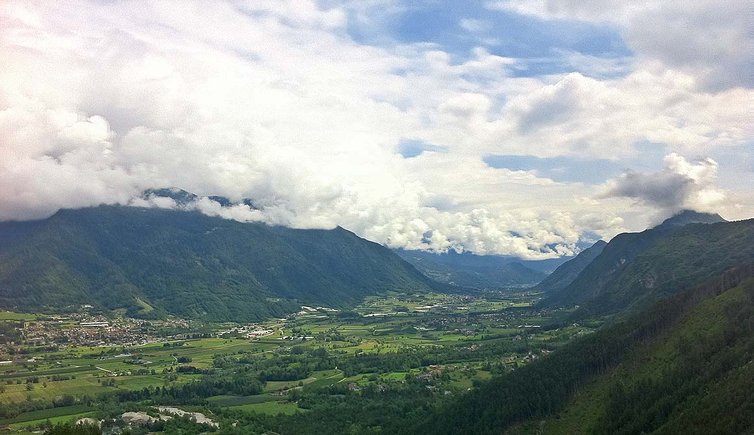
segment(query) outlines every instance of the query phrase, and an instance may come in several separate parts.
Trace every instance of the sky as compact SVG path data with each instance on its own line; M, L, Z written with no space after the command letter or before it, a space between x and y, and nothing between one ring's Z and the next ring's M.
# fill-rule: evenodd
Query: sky
M684 208L717 212L729 220L754 217L754 49L751 6L745 0L645 1L568 0L414 1L383 0L133 1L4 1L0 3L0 220L45 219L60 209L112 204L153 207L181 207L225 218L301 228L344 227L367 239L395 248L515 255L531 260L573 254L586 243L654 225ZM200 196L188 205L142 196L144 189L178 187ZM242 203L222 208L210 195L253 199L254 208Z

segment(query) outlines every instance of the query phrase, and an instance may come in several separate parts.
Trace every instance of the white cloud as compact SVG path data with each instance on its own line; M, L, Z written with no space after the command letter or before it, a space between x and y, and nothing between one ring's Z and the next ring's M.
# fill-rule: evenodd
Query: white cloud
M643 63L625 77L602 80L575 74L523 78L510 76L517 61L476 47L462 62L431 44L360 45L348 36L347 25L369 21L363 10L353 6L324 8L313 2L148 2L143 4L74 2L63 5L7 1L0 5L0 154L0 219L41 218L63 207L83 207L102 203L168 207L176 205L134 199L145 188L179 186L203 197L191 207L213 216L307 228L330 228L339 224L377 242L412 248L457 249L537 257L570 253L587 230L608 237L642 222L622 218L636 209L629 201L598 199L599 187L555 182L533 172L489 168L481 159L487 153L617 159L636 156L636 142L660 143L681 155L709 155L705 150L740 146L753 138L745 102L752 97L752 90L741 88L700 92L692 75ZM408 160L395 152L406 137L439 146ZM261 210L240 206L225 209L205 196L252 197ZM694 201L716 203L710 184ZM401 5L376 1L362 6L399 10ZM606 213L603 201L618 204Z
M737 86L752 87L754 83L752 51L754 47L754 36L751 31L751 3L745 0L698 0L691 2L680 0L673 0L658 2L614 2L603 0L543 0L539 1L521 0L499 0L487 2L490 8L506 10L547 19L563 19L612 24L620 28L628 44L639 56L641 61L660 61L664 68L677 69L693 77L709 89L720 89Z
M607 197L622 197L631 198L641 203L645 203L657 208L669 215L685 208L707 211L716 211L717 207L725 200L725 193L714 186L717 175L718 163L709 158L693 162L689 162L683 157L672 152L664 158L664 167L661 171L650 173L627 171L620 177L607 183L603 195Z
M505 108L505 118L514 121L514 134L507 139L512 142L542 144L530 151L541 156L584 153L611 159L625 157L634 153L633 145L639 142L663 143L683 153L695 153L713 146L739 145L748 141L752 136L747 110L741 103L754 95L750 90L733 89L711 94L697 91L689 77L683 74L668 72L658 75L648 71L640 70L619 79L601 80L585 77L577 73L568 74L555 82L511 99ZM551 148L552 144L559 144L557 149Z
M491 29L491 24L483 20L467 18L464 18L459 21L459 26L463 29L469 32L473 33L477 33L485 31Z

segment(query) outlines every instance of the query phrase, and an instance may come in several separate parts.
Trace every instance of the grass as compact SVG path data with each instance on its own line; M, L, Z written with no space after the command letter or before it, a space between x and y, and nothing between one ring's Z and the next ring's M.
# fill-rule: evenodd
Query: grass
M247 340L217 339L186 340L187 345L175 347L165 347L161 344L152 344L130 348L129 352L151 362L145 365L135 365L124 363L125 358L113 358L110 347L96 348L88 347L35 355L42 359L33 365L29 363L3 366L4 374L0 375L0 384L6 388L0 395L0 402L21 402L31 398L51 399L66 394L71 394L75 396L92 395L102 392L115 390L115 388L101 386L98 380L107 379L114 379L118 388L132 390L152 386L160 386L166 382L161 372L175 364L174 355L191 357L191 365L198 367L210 367L215 354L234 353L240 350L248 350L254 345ZM140 369L155 370L156 374L152 375L106 376L106 372L95 367L119 373L135 372ZM35 376L40 377L40 382L33 385L33 390L27 392L25 378ZM75 376L75 379L52 381L48 376L61 375ZM179 375L177 383L190 381L195 377L188 375ZM16 384L16 380L21 380L21 384ZM260 347L270 348L269 344ZM13 382L8 386L7 381Z
M6 311L0 311L0 321L5 320L33 320L37 318L36 314L25 313L21 313Z
M19 415L13 418L0 420L0 425L10 425L10 424L26 422L37 420L44 420L48 418L67 416L75 414L79 414L92 411L87 405L74 405L72 406L61 407L27 412Z
M238 396L228 395L214 396L207 399L209 403L222 407L231 407L250 404L254 404L273 401L279 401L279 397L273 396L266 394L261 395L247 396Z
M141 299L137 297L135 300L136 304L140 307L142 312L144 313L148 313L154 310L154 308L150 305Z
M72 414L35 420L26 421L21 423L17 423L9 425L12 430L19 431L26 429L32 429L48 422L53 424L73 422L81 418L94 416L94 412L86 412L84 413Z
M18 378L24 378L30 376L45 376L59 374L76 374L79 372L84 372L91 371L91 367L77 366L70 366L68 367L54 368L43 370L27 371L8 373L0 375L0 379L4 380ZM17 370L21 368L16 365L1 366L7 370Z
M300 382L303 386L304 385L314 382L318 379L314 377L310 377L301 380L289 381L268 381L265 386L263 392L271 392L278 391L298 386Z
M286 402L268 401L270 402L257 403L235 406L230 408L240 410L247 412L251 412L263 414L276 415L282 414L287 415L291 415L301 410L295 403Z
M98 393L106 391L112 391L113 387L104 387L99 384L94 376L88 375L80 375L75 379L64 381L48 381L40 380L40 383L33 384L33 390L30 391L26 390L26 383L8 385L4 385L6 389L0 396L0 403L5 402L24 402L27 398L36 399L38 398L51 400L58 396L69 394L76 396L87 395L95 395ZM44 387L43 382L47 382L47 387Z
M317 379L309 383L304 386L306 390L319 388L331 385L341 381L344 377L343 373L339 370L327 370L327 371L314 372L311 376Z
M316 348L320 347L350 355L358 353L390 353L403 351L407 348L455 346L468 346L472 343L493 343L510 340L524 332L515 325L540 323L545 320L519 311L507 316L512 319L501 322L481 315L470 322L465 318L471 313L507 312L507 308L521 303L513 299L488 301L481 299L456 301L457 297L443 295L409 296L393 294L384 301L373 297L359 308L359 312L394 312L406 308L412 313L344 320L335 313L324 318L304 317L283 321L276 319L259 325L276 331L273 335L253 340L237 338L207 338L169 341L174 345L167 346L162 342L130 347L73 347L51 352L33 348L27 359L34 357L37 361L1 366L0 385L7 387L0 395L0 403L21 402L30 399L51 399L68 393L76 397L120 390L137 390L146 387L190 382L202 375L177 374L177 380L169 382L163 371L168 370L172 375L178 356L192 359L186 364L199 368L211 368L215 357L243 353L261 354L293 347ZM313 372L303 380L267 382L261 395L249 396L216 396L207 400L214 405L267 414L289 414L300 410L297 406L272 393L301 386L307 392L343 382L353 382L363 386L375 382L373 374L359 374L346 378L340 369ZM474 379L484 380L490 374L481 370L466 373L454 368L449 386L466 389ZM406 371L378 374L379 382L402 382L406 377ZM572 332L565 328L557 333L550 331L546 339L568 341ZM294 330L300 335L310 335L316 338L304 341L279 339L284 335L294 335ZM25 377L38 376L40 380L30 392L26 390ZM0 312L0 318L34 318L35 315ZM426 313L414 313L414 308L429 305L443 305ZM51 381L51 375L76 376L74 380ZM213 325L216 330L230 329L236 324ZM130 364L125 361L138 358L149 362L145 364ZM462 364L481 368L480 362L468 360ZM103 380L115 380L115 387L100 385ZM154 370L154 374L135 374L141 369ZM121 374L121 376L111 376L96 367ZM49 417L62 418L66 416L56 414ZM30 422L34 417L24 415ZM539 331L529 331L534 334L543 334ZM420 371L411 370L414 376Z

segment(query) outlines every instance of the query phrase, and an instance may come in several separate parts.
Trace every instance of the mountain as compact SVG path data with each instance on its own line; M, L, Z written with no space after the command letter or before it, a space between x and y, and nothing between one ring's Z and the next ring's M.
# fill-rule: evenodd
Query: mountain
M658 227L675 227L682 226L693 223L701 223L708 224L726 222L726 220L716 213L704 213L691 210L684 210L662 222Z
M299 230L256 223L242 223L185 211L117 206L102 206L94 208L61 211L46 220L0 223L0 308L28 311L88 304L108 309L125 308L133 315L156 316L167 314L200 319L245 321L283 315L299 308L301 304L322 305L339 308L351 307L365 296L393 290L426 291L445 288L426 277L387 248L365 240L342 228L330 230Z
M407 433L518 433L589 434L676 433L751 433L754 428L754 364L754 232L754 219L729 223L714 215L682 213L651 229L617 236L606 245L595 247L601 250L568 286L552 289L543 306L580 304L574 318L618 314L604 327L524 367L494 379L462 397L448 402L416 423ZM554 275L566 276L571 267L566 263Z
M558 291L566 287L574 281L578 276L603 250L607 244L604 240L599 240L590 247L581 252L575 257L564 263L537 285L536 288L545 292L549 293Z
M611 314L648 304L672 294L677 290L707 277L716 275L731 267L754 259L754 220L733 222L722 222L706 224L692 223L680 226L664 223L654 228L638 233L624 233L613 238L593 261L587 265L569 285L552 293L542 302L543 306L581 306L577 314L582 316Z
M407 433L465 434L520 433L572 434L697 433L751 433L754 428L754 301L754 262L734 268L697 286L679 290L675 295L625 319L572 342L538 361L490 381L457 400L452 400L420 420Z
M173 199L177 205L186 205L195 201L200 198L196 195L179 188L172 187L170 188L148 189L142 192L141 198L148 199L157 197ZM222 197L209 197L212 199L217 198L219 203L226 202L229 206L230 201Z
M546 275L542 272L528 267L522 263L523 261L515 257L489 255L485 256L468 253L457 253L451 250L447 253L435 253L411 250L395 250L397 254L406 261L410 263L429 278L441 282L467 288L484 289L497 289L506 287L531 285L542 280Z

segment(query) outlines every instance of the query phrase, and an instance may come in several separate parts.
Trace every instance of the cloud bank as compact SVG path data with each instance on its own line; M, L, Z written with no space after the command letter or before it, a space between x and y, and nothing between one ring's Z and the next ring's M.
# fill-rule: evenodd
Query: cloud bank
M138 202L143 190L177 185L202 197L191 207L213 216L305 228L331 228L339 224L366 238L395 247L438 250L454 249L537 258L571 254L585 233L609 237L624 229L639 229L649 220L636 211L636 201L650 209L720 204L715 195L728 194L727 217L752 215L752 185L737 183L750 168L729 165L716 154L751 153L753 134L747 102L754 97L749 81L736 79L742 72L727 42L737 41L739 26L699 59L677 60L656 54L630 35L636 14L630 9L617 14L637 57L621 61L620 75L565 71L543 74L521 74L532 61L494 52L497 43L490 40L461 53L431 42L403 42L387 33L365 43L353 35L353 28L380 33L388 21L352 5L298 1L240 2L43 2L7 1L0 4L0 200L0 220L44 218L59 209L106 204L173 206ZM606 196L604 183L554 181L533 169L492 167L483 162L487 155L579 158L580 168L608 160L639 169L611 182ZM525 11L519 3L491 5L550 19L610 20L592 12ZM253 199L257 207L220 208L210 195ZM597 70L606 68L603 60L579 53L554 53ZM455 28L474 33L491 29L475 18L460 17ZM394 17L411 9L410 5L385 0L376 7ZM702 17L700 6L671 19ZM665 168L656 173L646 170L665 154ZM685 157L702 155L720 161L720 172L712 160L687 161ZM671 20L665 6L652 17ZM715 53L721 59L712 70L707 58ZM719 27L710 21L710 33Z

